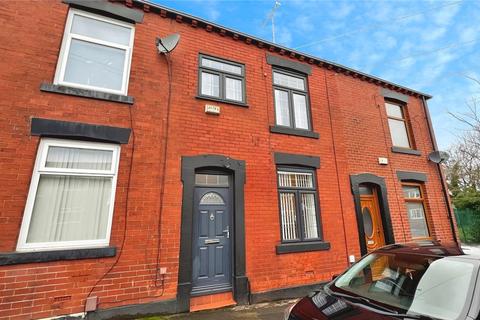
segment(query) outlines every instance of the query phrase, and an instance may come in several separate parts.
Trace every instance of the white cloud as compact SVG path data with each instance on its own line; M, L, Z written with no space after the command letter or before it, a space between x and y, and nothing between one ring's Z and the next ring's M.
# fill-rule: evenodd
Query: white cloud
M463 42L469 42L474 40L478 37L480 37L480 31L478 27L479 26L473 26L469 27L461 28L459 36L460 41Z
M435 10L433 15L432 16L432 20L438 25L446 26L450 25L453 19L459 11L461 7L462 3L460 2L459 4L453 5L448 5L441 8Z
M352 4L347 2L343 1L340 5L335 7L335 9L330 11L329 14L331 16L336 19L343 19L345 18L353 11L354 7Z
M429 41L429 42L437 40L443 36L444 36L447 30L447 28L445 27L438 27L440 28L431 29L427 29L423 32L421 34L421 38L425 41Z
M300 31L305 32L311 32L314 28L314 26L311 20L308 16L303 15L296 17L294 24L295 28L296 28Z

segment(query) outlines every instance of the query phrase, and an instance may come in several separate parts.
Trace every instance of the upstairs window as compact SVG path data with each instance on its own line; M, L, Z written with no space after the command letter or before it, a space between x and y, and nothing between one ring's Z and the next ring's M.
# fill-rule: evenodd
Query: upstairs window
M132 24L89 13L74 9L70 9L67 20L60 54L57 66L55 80L56 84L125 95L127 94L128 83L134 36L134 28Z
M294 129L311 130L310 111L308 97L308 93L306 77L299 74L288 72L281 70L274 70L273 75L273 82L275 105L275 113L276 125L279 126L289 127Z
M412 142L409 133L409 129L407 119L405 113L404 106L403 106L389 102L385 103L389 127L393 146L398 147L412 149Z
M204 55L200 55L199 78L199 96L227 102L246 103L245 86L245 69L243 64L228 61Z
M428 238L430 235L428 227L427 218L426 220L424 201L421 185L415 184L404 184L402 187L404 197L406 205L407 212L412 238Z
M314 175L314 171L294 168L278 168L277 172L281 222L281 228L282 240L285 242L290 242L312 240L317 240L320 238L319 233L319 227L317 191Z
M105 246L109 244L110 232L113 214L120 145L92 142L74 141L54 139L42 139L40 144L34 169L17 247L18 251L29 251L53 249L83 248Z

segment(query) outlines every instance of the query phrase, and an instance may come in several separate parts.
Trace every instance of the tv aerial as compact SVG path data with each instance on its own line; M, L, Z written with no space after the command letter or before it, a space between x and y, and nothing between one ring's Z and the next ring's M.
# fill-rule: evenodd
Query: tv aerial
M274 20L275 14L277 10L281 5L280 0L275 0L275 3L273 7L267 16L262 25L263 28L266 24L267 24L269 20L271 20L272 32L272 42L275 43L276 43L275 36L275 25Z

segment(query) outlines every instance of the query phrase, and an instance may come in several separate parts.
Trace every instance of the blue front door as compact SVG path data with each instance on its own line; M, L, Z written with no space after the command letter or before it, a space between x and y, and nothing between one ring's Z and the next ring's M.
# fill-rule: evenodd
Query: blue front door
M196 187L194 197L193 254L193 283L192 294L205 294L230 290L231 286L231 241L232 237L230 192L229 188Z

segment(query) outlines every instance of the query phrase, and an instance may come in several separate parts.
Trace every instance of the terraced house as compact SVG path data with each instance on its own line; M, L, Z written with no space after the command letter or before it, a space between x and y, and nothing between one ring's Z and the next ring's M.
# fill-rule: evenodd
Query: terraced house
M44 1L2 2L0 38L0 113L0 319L34 319L87 313L89 320L127 315L184 312L233 304L244 304L300 295L337 274L362 255L382 245L416 239L455 241L455 228L427 106L428 95L349 68L292 50L143 0L109 1Z

